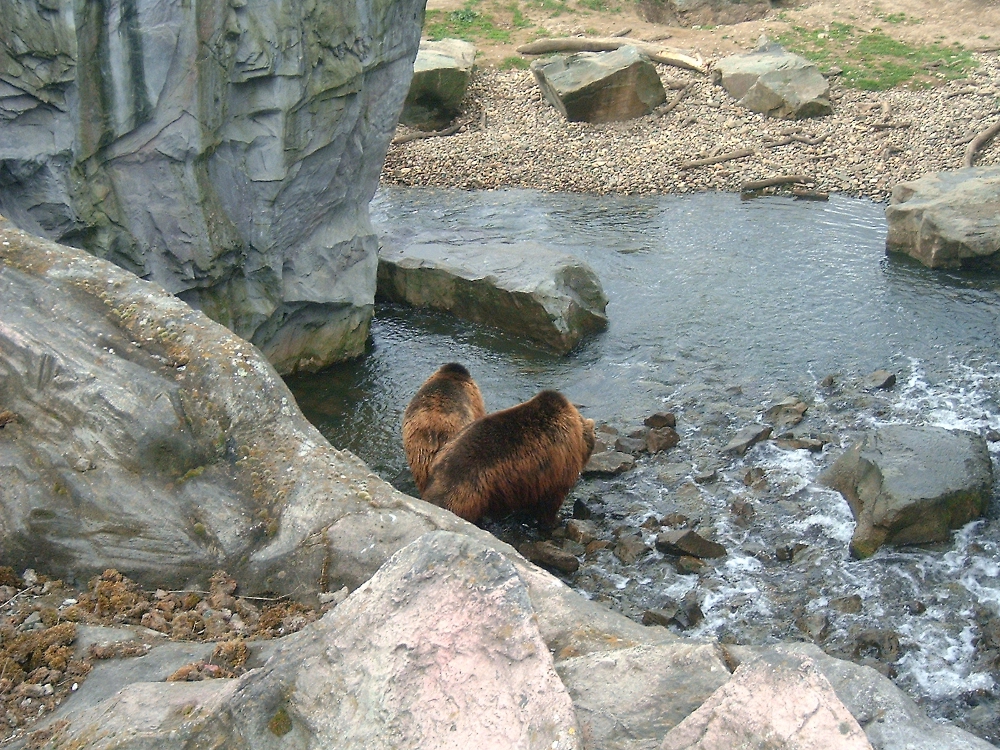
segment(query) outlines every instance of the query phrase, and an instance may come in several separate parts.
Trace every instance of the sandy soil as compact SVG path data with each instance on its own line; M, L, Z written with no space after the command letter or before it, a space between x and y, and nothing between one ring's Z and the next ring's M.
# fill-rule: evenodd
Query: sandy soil
M613 12L592 11L578 5L579 0L567 0L572 11L555 15L538 0L521 0L518 4L524 16L531 21L533 28L512 29L512 43L506 44L476 43L480 51L479 64L495 65L505 58L516 55L516 47L537 37L540 26L551 36L587 35L608 36L628 30L628 37L663 43L710 59L753 48L761 34L776 37L794 25L817 30L835 22L846 23L864 29L880 28L892 37L913 44L940 43L951 44L956 42L973 51L994 51L1000 48L1000 0L810 0L775 3L773 8L760 20L710 28L688 28L649 23L640 14L637 5L629 0L620 0L620 10ZM494 16L499 24L509 23L511 2L498 0L483 0L479 6ZM465 7L469 0L427 0L427 10L456 10Z

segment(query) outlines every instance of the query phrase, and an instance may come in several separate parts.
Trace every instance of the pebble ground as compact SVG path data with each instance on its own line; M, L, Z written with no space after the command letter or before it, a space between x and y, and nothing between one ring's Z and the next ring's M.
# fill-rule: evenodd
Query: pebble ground
M740 190L744 182L788 175L806 176L812 190L887 201L894 185L929 172L961 168L968 142L1000 117L1000 57L996 54L978 54L979 67L967 79L918 90L898 88L880 93L848 89L831 78L832 116L795 121L773 119L744 109L708 76L658 64L668 100L651 114L630 121L602 124L568 122L544 100L529 70L477 69L466 96L466 110L458 118L464 127L456 134L390 145L382 176L383 185L446 187L474 190L520 188L600 194L653 194ZM752 150L751 156L707 166L682 169L684 162L741 151ZM1000 165L1000 136L979 151L975 166ZM685 86L690 86L682 99L669 113L662 112ZM401 125L396 137L409 133Z

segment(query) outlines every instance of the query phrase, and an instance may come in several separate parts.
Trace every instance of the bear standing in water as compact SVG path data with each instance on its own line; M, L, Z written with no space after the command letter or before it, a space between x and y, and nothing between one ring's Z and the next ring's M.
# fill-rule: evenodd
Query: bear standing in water
M524 403L479 419L466 427L438 453L430 468L430 480L423 495L424 499L448 509L469 521L476 522L484 515L498 517L515 512L528 512L550 527L555 524L560 506L589 459L595 443L594 420L583 419L576 407L557 391L546 390Z
M465 367L456 363L449 363L442 366L425 381L415 395L404 412L402 430L404 451L419 492L423 494L429 481L429 467L438 453L461 429L487 414L480 390Z

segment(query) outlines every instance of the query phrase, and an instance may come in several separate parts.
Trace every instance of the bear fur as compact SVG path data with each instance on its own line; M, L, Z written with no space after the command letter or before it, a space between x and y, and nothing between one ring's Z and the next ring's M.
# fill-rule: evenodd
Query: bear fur
M439 452L430 468L430 481L423 495L425 500L446 508L463 518L475 523L484 515L499 517L516 512L528 512L549 528L555 524L559 508L591 455L595 443L594 422L581 416L576 407L557 391L546 390L524 403L479 419L466 427Z
M469 424L487 414L482 394L466 368L458 363L449 363L442 366L422 384L404 412L402 430L404 451L419 492L423 494L429 480L429 468L439 451L460 431Z

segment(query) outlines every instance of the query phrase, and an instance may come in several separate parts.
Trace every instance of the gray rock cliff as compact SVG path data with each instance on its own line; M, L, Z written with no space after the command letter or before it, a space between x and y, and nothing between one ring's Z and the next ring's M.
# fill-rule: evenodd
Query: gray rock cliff
M366 0L357 3L131 0L85 3L68 0L11 0L0 15L0 212L28 231L84 248L162 286L260 347L280 372L317 368L362 352L374 303L377 244L367 210L411 78L423 14L424 0Z

